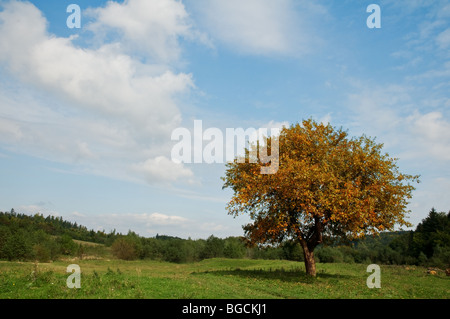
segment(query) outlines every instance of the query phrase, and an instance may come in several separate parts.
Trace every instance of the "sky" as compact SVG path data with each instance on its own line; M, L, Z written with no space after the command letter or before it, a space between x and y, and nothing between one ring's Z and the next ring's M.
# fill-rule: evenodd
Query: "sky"
M91 1L64 0L32 1L0 1L0 211L60 216L92 229L126 233L130 230L147 237L163 234L185 238L206 238L211 235L222 237L243 235L242 225L250 222L247 216L231 217L225 208L232 195L230 189L222 189L225 163L180 163L172 160L171 152L175 144L171 134L178 127L194 132L194 120L201 121L203 130L210 128L280 128L309 118L348 130L350 136L368 135L384 145L383 150L396 159L401 172L421 176L408 207L411 211L407 220L415 227L432 209L449 212L450 206L450 1L428 0L314 1L276 0L165 0ZM79 27L73 27L77 11L67 10L72 3L80 6ZM375 3L380 9L378 16L366 8ZM380 23L380 27L369 28L374 19Z

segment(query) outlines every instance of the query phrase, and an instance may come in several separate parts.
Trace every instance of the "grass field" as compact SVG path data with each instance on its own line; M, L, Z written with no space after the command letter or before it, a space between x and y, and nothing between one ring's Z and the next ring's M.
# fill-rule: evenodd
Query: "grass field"
M236 299L306 298L311 299L320 298L331 299L340 298L353 299L392 298L448 299L450 295L450 278L440 271L435 275L428 275L425 268L413 266L393 266L381 265L381 288L367 288L366 281L370 273L366 272L367 265L357 264L317 264L317 278L306 277L303 263L277 260L223 259L210 259L195 263L177 264L154 261L138 261L106 260L93 260L60 261L51 263L13 262L0 262L0 298L5 299L11 298L15 299L30 298L36 299L83 298L108 298L119 299L123 298L206 299ZM66 281L69 275L66 271L67 266L72 263L79 264L81 271L81 288L67 288Z

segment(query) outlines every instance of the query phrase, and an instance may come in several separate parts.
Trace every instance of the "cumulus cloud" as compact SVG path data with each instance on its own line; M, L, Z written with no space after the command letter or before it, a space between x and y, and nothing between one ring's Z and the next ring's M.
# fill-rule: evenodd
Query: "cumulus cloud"
M111 45L105 45L95 50L75 47L70 38L61 38L47 35L45 28L46 22L37 8L28 3L12 2L5 5L5 9L1 14L2 25L1 36L0 59L7 63L11 71L22 80L33 83L53 92L90 111L96 111L103 115L121 116L127 118L144 127L154 127L156 132L178 124L180 115L172 96L193 86L191 75L182 73L175 74L168 70L158 75L139 74L137 70L146 67ZM28 30L35 30L30 37Z
M130 166L167 153L170 146L170 133L181 121L181 115L178 105L178 96L189 92L194 86L192 75L172 70L164 63L178 59L179 53L177 37L188 32L187 15L181 3L173 0L144 1L130 0L120 4L110 2L103 8L91 9L95 18L90 30L115 30L121 34L115 42L102 42L95 48L75 46L72 38L62 38L48 33L46 20L38 9L30 3L14 1L4 3L0 16L0 61L6 81L0 83L0 107L1 141L11 147L36 156L71 162L83 161L94 171L107 175L125 175ZM184 169L166 171L165 161L153 160L152 165L163 165L161 170L146 169L144 177L148 180L177 180L177 172L184 176L189 173ZM137 58L129 54L128 48L133 48L136 43L146 43L146 47L141 48L144 55L150 57L149 61ZM101 169L114 167L115 173L105 171ZM119 15L122 19L113 19L113 15ZM142 29L142 33L136 33L136 29ZM155 179L149 177L154 172Z
M178 1L158 0L149 1L145 0L127 0L122 3L112 2L108 2L105 7L101 8L88 9L87 14L95 18L94 22L86 27L95 33L97 38L101 37L105 37L109 34L114 33L119 36L121 45L134 53L138 52L151 59L162 62L168 62L179 59L180 51L178 40L179 37L189 37L191 26L189 22L188 15L182 3Z

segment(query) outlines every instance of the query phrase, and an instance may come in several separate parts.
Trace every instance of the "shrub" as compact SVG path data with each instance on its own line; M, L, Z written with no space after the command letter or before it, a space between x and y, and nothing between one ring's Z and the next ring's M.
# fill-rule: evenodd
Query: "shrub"
M320 261L320 262L324 263L328 263L343 262L344 260L344 256L342 252L336 247L322 247L318 248L315 254Z
M437 246L434 248L434 252L432 257L429 261L429 265L443 269L449 268L450 264L450 247L446 246L442 247L443 246Z
M299 261L304 261L304 257L303 250L300 244L296 241L288 241L283 244L282 248L283 254L283 258L288 260Z
M132 260L137 259L138 256L136 248L135 242L129 238L125 237L123 237L115 240L111 247L113 255L117 258L119 259L128 260Z
M42 244L35 244L33 248L34 255L37 261L42 262L47 262L51 260L51 253L49 249Z

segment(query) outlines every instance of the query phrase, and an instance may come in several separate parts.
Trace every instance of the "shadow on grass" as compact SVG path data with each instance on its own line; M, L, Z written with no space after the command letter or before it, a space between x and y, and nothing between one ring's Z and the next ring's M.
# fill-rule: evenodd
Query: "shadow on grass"
M312 284L319 279L335 280L352 278L354 276L335 274L329 274L321 270L317 271L316 277L313 277L306 274L305 270L300 268L288 269L279 268L275 269L245 269L235 268L237 269L223 270L214 270L199 272L193 272L192 275L201 275L210 274L218 276L234 276L246 278L269 280L279 280L284 282L301 283L307 283Z

